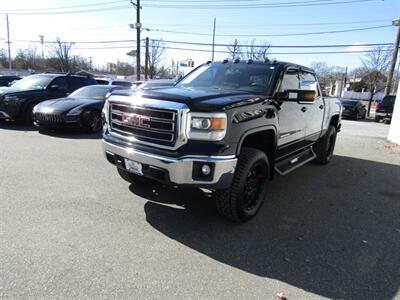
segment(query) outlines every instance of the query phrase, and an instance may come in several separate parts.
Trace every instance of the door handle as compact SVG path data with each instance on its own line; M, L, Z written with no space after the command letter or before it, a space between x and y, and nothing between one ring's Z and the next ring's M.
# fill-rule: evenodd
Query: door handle
M325 106L321 105L320 104L319 109L323 109L324 107Z
M302 107L301 110L302 112L306 112L307 110L307 108L306 107Z

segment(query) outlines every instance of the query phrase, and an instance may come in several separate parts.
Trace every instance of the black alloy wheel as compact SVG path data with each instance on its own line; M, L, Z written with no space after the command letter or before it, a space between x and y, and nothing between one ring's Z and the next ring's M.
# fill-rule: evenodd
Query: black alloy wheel
M216 190L214 194L217 211L224 217L229 220L235 222L246 222L255 216L261 208L266 196L267 188L267 181L269 180L270 170L268 157L263 151L253 148L244 147L241 151L235 171L233 181L230 187L226 189Z
M100 112L96 111L93 111L89 113L87 117L87 127L89 131L95 133L100 131L102 127L102 121Z

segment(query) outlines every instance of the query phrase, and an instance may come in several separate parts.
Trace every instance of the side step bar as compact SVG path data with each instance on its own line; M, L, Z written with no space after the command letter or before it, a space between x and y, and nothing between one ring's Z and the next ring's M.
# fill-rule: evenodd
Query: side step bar
M303 150L303 151L284 159L284 160L280 161L275 164L275 171L279 174L283 176L314 159L316 156L312 148L307 148L309 149Z

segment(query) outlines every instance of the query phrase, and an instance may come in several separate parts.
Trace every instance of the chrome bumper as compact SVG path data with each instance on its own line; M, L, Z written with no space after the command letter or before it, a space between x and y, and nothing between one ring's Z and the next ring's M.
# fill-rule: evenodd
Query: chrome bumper
M388 117L392 117L392 113L378 112L376 112L375 115L377 116Z
M122 147L111 143L103 139L103 148L106 154L117 155L144 164L163 169L167 171L171 182L178 185L190 185L202 187L208 187L217 189L228 188L232 182L237 162L237 158L234 156L184 156L177 158L156 155L135 150L136 149ZM194 162L207 163L212 163L214 166L214 171L211 180L203 181L193 179L193 166Z

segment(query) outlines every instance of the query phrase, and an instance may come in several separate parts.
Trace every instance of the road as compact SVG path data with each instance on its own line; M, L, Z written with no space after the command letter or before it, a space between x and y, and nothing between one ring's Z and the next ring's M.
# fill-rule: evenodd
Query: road
M270 183L268 197L260 213L254 220L242 225L232 224L221 219L216 213L210 196L199 190L177 189L155 185L151 187L131 186L119 178L114 167L104 160L99 137L74 133L40 134L33 128L4 124L0 125L0 299L52 298L201 299L276 299L276 293L281 292L289 299L400 299L400 151L385 144L389 126L366 121L343 121L343 131L339 135L333 161L327 167L310 164Z

